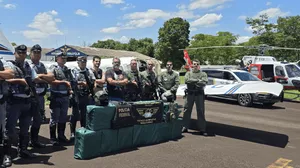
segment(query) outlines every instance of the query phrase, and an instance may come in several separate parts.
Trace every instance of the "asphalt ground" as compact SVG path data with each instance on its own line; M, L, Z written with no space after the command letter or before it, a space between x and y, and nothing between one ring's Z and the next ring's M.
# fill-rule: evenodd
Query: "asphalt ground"
M192 114L191 133L184 133L182 138L178 140L140 148L113 154L88 160L78 160L74 159L74 145L59 147L47 146L45 149L31 150L38 156L34 159L24 159L16 158L16 150L13 152L14 162L12 167L33 168L51 167L94 168L114 167L131 168L153 168L157 167L162 168L178 167L193 168L197 167L210 168L253 168L277 168L281 167L290 168L300 168L300 103L290 102L277 103L271 108L265 108L259 105L252 107L241 107L235 102L229 102L224 100L212 99L206 100L206 118L208 122L208 131L215 135L208 137L197 135L195 106ZM49 131L48 124L44 124L41 129L40 138L43 142L49 143ZM184 100L180 97L177 102L183 106ZM69 127L67 127L66 132L67 137L69 137ZM49 110L47 114L49 119Z

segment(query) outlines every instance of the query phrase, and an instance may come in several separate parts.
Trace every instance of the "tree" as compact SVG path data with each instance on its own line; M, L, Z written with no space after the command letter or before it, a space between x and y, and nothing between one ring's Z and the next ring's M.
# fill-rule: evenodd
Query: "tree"
M12 42L11 44L12 46L16 46L18 45L14 42Z
M188 21L181 19L183 18L176 17L178 18L174 18L170 19L164 23L163 28L162 26L159 30L159 34L158 41L156 45L155 53L155 57L163 62L164 65L169 60L173 61L174 69L178 69L184 64L185 64L183 57L183 51L182 51L178 49L183 49L189 46L189 33L190 33L189 29L190 25Z

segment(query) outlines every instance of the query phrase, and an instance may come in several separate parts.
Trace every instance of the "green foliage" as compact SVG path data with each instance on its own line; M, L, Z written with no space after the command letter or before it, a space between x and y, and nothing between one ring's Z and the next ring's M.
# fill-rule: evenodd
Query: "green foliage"
M173 18L169 20L164 23L164 26L159 29L159 34L158 41L155 47L156 49L155 54L155 58L156 58L163 62L164 66L168 60L172 60L175 69L179 69L183 64L185 64L183 57L183 51L178 50L185 48L189 46L189 32L190 34L189 28L190 26L188 21L182 19L182 18L176 17L178 18Z

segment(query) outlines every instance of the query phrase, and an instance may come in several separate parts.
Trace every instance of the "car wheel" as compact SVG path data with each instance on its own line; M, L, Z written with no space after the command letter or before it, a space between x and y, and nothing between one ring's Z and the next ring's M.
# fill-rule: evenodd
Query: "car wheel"
M238 103L242 106L243 106L247 107L252 106L253 101L252 100L252 95L250 94L239 94L238 97Z

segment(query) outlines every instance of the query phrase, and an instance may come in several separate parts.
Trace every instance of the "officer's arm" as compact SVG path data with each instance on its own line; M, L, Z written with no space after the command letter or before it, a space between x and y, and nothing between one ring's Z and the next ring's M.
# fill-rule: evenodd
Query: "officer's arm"
M117 86L118 84L117 85L118 81L117 80L113 80L113 77L112 79L113 73L112 75L111 71L106 71L106 81L111 85Z
M199 78L199 83L203 85L206 85L208 82L208 78L206 73L202 73L201 76L200 80Z
M4 71L0 71L0 78L1 80L10 79L14 78L14 71L10 68L8 68L4 67Z
M118 85L119 85L123 86L128 84L128 77L126 73L125 72L123 73L124 79L120 81L118 81Z
M70 89L71 89L71 85L70 82L66 81L58 80L56 79L51 82L49 83L52 85L59 85L64 84ZM50 71L53 75L54 74L55 68L56 67L52 66L50 67ZM55 76L54 77L55 79Z
M180 76L176 74L175 77L175 84L170 90L173 92L177 91L178 88L180 84L179 77Z
M4 64L4 71L2 71L0 72L1 74L1 78L7 78L6 81L9 83L15 84L26 85L28 84L26 82L25 79L21 78L23 79L12 79L15 77L14 74L15 69L13 64L11 62L10 64L8 63L6 64ZM9 72L7 75L7 71ZM13 77L12 78L8 78L9 77ZM13 74L10 74L11 73ZM11 75L8 75L9 74Z
M55 80L53 73L50 73L50 72L46 74L38 74L38 77L43 80L44 80L45 83L50 83Z
M106 83L105 78L105 73L103 70L102 75L102 79L97 79L96 78L95 83L100 84L98 85L105 84Z
M190 72L187 72L185 75L185 83L187 84L196 83L200 80L197 79L194 79L190 77Z

